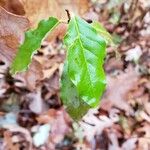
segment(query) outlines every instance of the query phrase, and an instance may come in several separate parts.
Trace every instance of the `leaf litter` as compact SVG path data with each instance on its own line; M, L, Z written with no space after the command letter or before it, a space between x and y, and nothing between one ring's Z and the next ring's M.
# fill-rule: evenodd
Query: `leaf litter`
M149 6L148 1L142 0L124 1L120 3L116 1L115 7L111 0L102 2L95 0L96 1L81 2L85 5L81 5L80 0L79 3L73 4L68 0L63 3L59 1L51 1L52 6L43 1L42 6L40 1L35 8L34 0L21 0L20 2L16 0L11 1L0 1L0 9L0 88L0 106L0 118L1 122L0 135L0 150L10 149L14 150L21 149L32 150L48 149L52 150L75 149L81 149L97 150L95 149L114 150L118 149L129 150L149 150L150 140L150 77L149 20ZM47 39L43 43L34 57L34 60L29 71L20 75L10 77L7 70L9 65L16 53L19 45L24 40L24 31L30 26L28 19L30 20L32 26L36 26L38 20L55 14L60 16L66 14L58 8L60 7L70 9L77 12L84 17L87 21L95 19L101 22L114 37L117 42L115 47L108 47L108 53L106 58L105 67L107 75L107 89L104 95L100 106L96 109L89 111L75 127L74 123L65 110L60 100L59 89L59 80L61 72L61 67L64 61L65 55L65 50L62 44L60 33L63 34L66 27L62 25L63 31L55 32L57 39L52 41ZM116 22L115 18L118 12L119 14ZM16 98L12 94L18 95ZM43 141L39 140L43 136ZM37 12L39 8L41 13ZM59 7L56 3L60 3Z

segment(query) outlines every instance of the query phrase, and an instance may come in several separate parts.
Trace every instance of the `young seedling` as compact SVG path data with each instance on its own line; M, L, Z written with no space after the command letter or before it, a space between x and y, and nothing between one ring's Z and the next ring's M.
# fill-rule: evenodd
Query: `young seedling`
M105 89L106 83L106 79L103 67L104 60L106 53L106 42L110 42L111 38L110 34L106 30L104 27L97 22L90 24L84 20L77 16L70 16L68 23L68 28L66 34L64 38L64 43L66 47L67 51L66 62L65 60L64 69L61 79L61 98L67 110L70 115L74 120L78 120L87 112L89 108L97 107L100 101L100 97L101 97ZM56 27L58 26L61 21L51 16L48 20L42 20L39 24L36 30L30 30L25 33L25 39L22 45L20 45L18 52L11 66L10 72L13 74L23 71L27 70L28 67L31 62L33 54L35 53L40 46L43 39L47 33L52 31Z

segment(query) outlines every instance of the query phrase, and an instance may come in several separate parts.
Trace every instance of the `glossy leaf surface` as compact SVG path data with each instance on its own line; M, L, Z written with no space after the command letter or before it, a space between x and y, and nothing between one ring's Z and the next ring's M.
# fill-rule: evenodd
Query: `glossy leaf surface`
M59 23L59 22L56 18L52 17L51 16L48 20L44 20L40 21L39 25L38 25L37 29L33 30L30 30L25 33L25 39L22 45L20 46L16 56L11 66L11 68L10 72L13 74L14 74L21 71L25 71L30 63L33 55L36 51L41 45L41 43L43 39L46 35L46 34L54 29Z
M68 72L68 76L71 81L76 88L80 98L81 99L91 107L95 107L99 104L100 98L102 95L105 88L106 82L105 76L103 68L104 59L106 52L105 53L106 45L105 40L102 38L92 26L80 18L78 17L73 17L70 21L67 33L64 39L64 42L67 48L67 52Z

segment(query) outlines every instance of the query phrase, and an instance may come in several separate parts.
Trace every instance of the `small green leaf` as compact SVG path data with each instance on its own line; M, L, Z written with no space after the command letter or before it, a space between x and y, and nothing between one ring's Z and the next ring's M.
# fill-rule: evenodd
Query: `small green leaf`
M64 69L61 80L61 98L63 102L63 103L66 107L66 109L69 114L73 119L77 121L81 119L87 112L90 108L90 106L83 101L79 96L79 95L75 86L71 81L69 78L68 71L68 63L66 62L64 66Z
M95 20L92 24L92 25L97 31L105 40L106 43L110 45L111 44L113 43L112 38L112 37L108 31L103 27L103 25L96 21Z
M95 107L99 104L100 98L102 95L104 91L106 83L106 79L105 74L103 68L104 59L106 52L106 44L104 40L101 36L99 36L96 30L89 24L80 18L78 17L73 17L70 21L67 33L64 39L65 44L67 47L68 51L67 51L68 73L69 78L76 88L80 98L91 107Z
M10 69L11 74L14 74L21 71L25 71L30 63L33 55L40 46L43 38L45 37L48 32L53 30L59 23L59 22L56 18L52 17L51 16L48 20L44 20L40 21L39 25L38 25L37 29L33 30L30 30L25 33L25 38L24 43L20 46L16 56L11 66L11 71Z

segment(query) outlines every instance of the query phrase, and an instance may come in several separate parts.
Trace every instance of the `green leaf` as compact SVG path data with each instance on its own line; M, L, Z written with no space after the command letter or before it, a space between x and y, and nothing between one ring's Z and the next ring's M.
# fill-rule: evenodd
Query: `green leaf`
M68 63L66 62L64 66L64 70L61 78L61 98L63 102L63 103L66 107L66 109L69 114L73 119L77 121L81 119L87 112L90 108L90 106L83 101L79 96L79 95L75 86L71 81L69 78L68 71Z
M103 68L104 59L106 52L106 44L104 40L101 36L99 36L96 30L89 24L80 18L78 17L73 17L70 21L67 33L64 39L64 42L67 47L68 51L67 50L68 71L68 75L71 81L75 86L79 95L80 98L91 107L95 107L99 104L100 98L102 95L104 91L106 83L106 79L105 74Z
M97 31L105 40L106 43L108 44L112 44L113 42L112 37L108 31L103 27L103 25L96 21L95 20L92 24L92 25Z
M25 71L30 63L33 55L36 51L41 45L42 40L46 35L48 32L53 30L59 23L59 22L56 18L52 17L51 16L48 20L44 20L40 21L39 25L38 25L37 29L33 30L30 30L25 33L25 38L24 43L20 46L16 56L11 66L11 71L10 69L11 74L14 74L21 71Z

